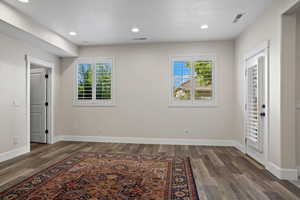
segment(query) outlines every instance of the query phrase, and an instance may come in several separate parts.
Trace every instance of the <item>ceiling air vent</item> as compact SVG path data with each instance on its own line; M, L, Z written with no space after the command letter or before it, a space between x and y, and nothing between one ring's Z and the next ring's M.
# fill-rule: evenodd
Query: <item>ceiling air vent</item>
M132 40L140 41L144 41L148 39L147 37L141 37L139 38L135 38Z
M239 22L241 18L246 14L242 13L239 13L241 14L237 14L233 21L233 23L235 23Z

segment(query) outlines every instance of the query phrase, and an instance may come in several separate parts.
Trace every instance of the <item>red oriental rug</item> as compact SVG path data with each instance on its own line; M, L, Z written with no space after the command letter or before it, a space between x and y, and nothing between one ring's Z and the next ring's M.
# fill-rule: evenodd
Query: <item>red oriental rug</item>
M18 184L0 193L0 200L23 200L27 199L36 200L198 200L197 192L190 163L189 158L173 157L162 155L140 155L108 154L78 152L69 157L38 173Z

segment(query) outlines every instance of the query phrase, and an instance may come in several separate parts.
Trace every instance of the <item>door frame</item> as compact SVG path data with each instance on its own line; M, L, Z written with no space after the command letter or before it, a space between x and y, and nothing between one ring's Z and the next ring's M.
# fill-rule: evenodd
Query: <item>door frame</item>
M43 67L48 69L49 76L48 83L49 90L48 92L49 96L48 103L49 103L47 117L48 128L49 132L47 140L48 144L53 144L54 140L54 87L54 83L55 77L54 68L54 64L28 55L25 55L26 69L26 146L27 152L30 152L30 79L31 65L35 65Z
M264 88L265 101L266 105L265 112L266 113L265 120L266 124L264 128L263 146L264 158L263 160L256 158L259 163L263 164L266 168L269 158L269 143L270 139L269 128L270 125L269 120L269 102L269 90L270 86L269 81L270 55L270 41L265 41L260 45L245 56L243 61L244 67L244 97L243 95L244 101L244 110L243 108L244 114L244 121L243 119L244 127L244 153L247 153L247 146L246 142L247 136L246 124L247 118L246 106L247 102L246 95L247 97L247 79L246 75L247 65L247 60L255 56L263 51L266 51L266 65L264 71L264 84L265 90Z

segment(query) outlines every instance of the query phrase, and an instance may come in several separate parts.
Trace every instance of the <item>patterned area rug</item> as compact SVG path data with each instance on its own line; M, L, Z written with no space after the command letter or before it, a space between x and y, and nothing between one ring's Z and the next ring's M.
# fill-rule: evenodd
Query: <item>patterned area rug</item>
M26 199L37 200L198 200L197 192L191 168L189 158L173 157L162 155L136 155L114 154L86 153L80 151L33 176L1 193L0 194L0 200L22 200Z

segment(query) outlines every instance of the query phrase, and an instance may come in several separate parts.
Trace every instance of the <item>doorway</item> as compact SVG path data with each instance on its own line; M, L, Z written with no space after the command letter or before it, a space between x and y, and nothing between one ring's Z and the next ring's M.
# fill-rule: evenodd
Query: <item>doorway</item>
M53 74L54 65L50 63L34 58L26 56L27 66L27 148L28 152L32 149L30 148L42 147L42 144L52 144L53 142L53 110L53 105L54 99L53 94L54 84L53 80L54 72Z
M47 134L49 133L48 128L49 130L48 123L48 115L49 95L49 87L48 81L49 75L48 70L49 69L34 65L31 65L30 78L30 142L33 143L47 144L48 142Z
M245 150L247 155L254 159L261 164L265 166L267 161L268 153L268 123L268 84L268 72L269 50L269 46L268 41L258 48L251 53L246 56L245 61L245 128Z

